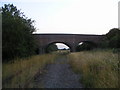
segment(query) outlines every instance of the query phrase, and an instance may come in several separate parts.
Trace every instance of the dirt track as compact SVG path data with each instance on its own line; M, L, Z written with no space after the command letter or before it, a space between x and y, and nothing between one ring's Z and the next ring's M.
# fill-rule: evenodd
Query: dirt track
M62 56L58 58L57 58L55 63L53 64L48 65L46 68L46 73L43 75L38 76L34 81L34 86L32 87L37 88L82 88L82 86L79 82L80 76L76 75L71 69L69 64L68 63L67 57L66 56Z

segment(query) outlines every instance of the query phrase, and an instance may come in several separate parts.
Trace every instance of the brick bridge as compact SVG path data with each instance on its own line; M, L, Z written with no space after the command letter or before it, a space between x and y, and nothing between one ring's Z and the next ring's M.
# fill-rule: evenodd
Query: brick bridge
M83 34L33 34L35 38L39 49L39 53L47 53L45 51L49 44L56 43L63 43L67 45L73 53L74 51L75 53L77 45L81 42L87 41L95 43L96 45L100 45L98 44L104 39L104 35L97 35Z

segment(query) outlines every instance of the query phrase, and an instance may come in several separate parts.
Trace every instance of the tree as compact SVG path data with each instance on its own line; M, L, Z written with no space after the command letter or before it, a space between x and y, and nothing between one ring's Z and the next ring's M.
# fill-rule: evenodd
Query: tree
M111 48L120 48L120 30L118 28L114 28L110 30L106 35L108 42L108 46Z
M52 44L50 45L46 48L46 52L49 53L55 51L59 50L58 49L57 45L56 44Z
M110 30L106 35L107 39L109 40L115 36L119 35L120 34L120 30L118 28L114 28Z
M34 22L33 20L29 19L26 17L25 16L20 10L17 10L17 7L12 4L5 4L2 8L2 36L2 48L3 60L14 59L16 57L23 57L28 56L33 54L34 52L35 45L34 40L32 33L35 31Z

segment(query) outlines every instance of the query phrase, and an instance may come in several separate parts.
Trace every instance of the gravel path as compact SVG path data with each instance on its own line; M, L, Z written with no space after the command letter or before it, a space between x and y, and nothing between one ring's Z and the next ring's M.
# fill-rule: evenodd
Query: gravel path
M36 81L35 82L35 86L33 87L38 88L82 88L82 86L79 82L80 76L76 75L71 69L69 64L67 63L68 61L66 56L62 56L64 57L57 58L56 62L53 64L48 65L46 68L47 72L42 76L37 77Z

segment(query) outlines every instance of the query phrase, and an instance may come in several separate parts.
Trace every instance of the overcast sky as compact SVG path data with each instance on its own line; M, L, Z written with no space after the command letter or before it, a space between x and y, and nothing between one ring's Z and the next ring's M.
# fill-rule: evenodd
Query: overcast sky
M37 30L36 34L37 33L64 33L83 34L103 34L107 33L110 29L119 27L118 26L118 1L120 0L2 0L1 6L2 5L6 3L13 3L19 9L29 18L31 18L37 22L35 22Z

